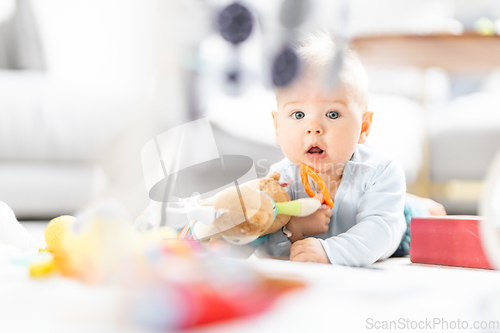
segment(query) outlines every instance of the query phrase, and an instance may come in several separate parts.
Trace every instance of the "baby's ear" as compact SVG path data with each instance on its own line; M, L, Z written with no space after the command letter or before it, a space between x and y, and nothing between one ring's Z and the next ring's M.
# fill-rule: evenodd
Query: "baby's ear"
M373 112L369 111L365 111L362 117L362 120L360 136L358 142L358 144L362 144L366 142L368 136L371 129L372 123Z
M271 113L272 113L273 121L275 132L276 143L279 145L278 133L277 126L277 120L278 114L277 112L273 110Z

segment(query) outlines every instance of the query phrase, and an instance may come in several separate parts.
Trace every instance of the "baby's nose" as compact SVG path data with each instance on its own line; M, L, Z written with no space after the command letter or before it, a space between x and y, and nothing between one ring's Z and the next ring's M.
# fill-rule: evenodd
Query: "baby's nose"
M323 134L323 130L319 124L312 124L307 127L306 132L308 135L312 134L321 135Z

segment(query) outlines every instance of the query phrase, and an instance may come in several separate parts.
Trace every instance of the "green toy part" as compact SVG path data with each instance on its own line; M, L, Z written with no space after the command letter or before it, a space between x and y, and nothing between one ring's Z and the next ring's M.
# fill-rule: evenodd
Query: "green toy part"
M293 201L283 202L277 202L276 205L277 210L277 214L282 214L294 216L306 216L310 215L316 211L321 207L321 202L314 198L305 198L299 199Z

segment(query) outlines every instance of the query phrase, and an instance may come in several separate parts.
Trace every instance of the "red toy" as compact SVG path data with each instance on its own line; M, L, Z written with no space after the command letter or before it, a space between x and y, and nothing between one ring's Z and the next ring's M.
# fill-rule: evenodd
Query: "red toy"
M434 264L475 268L492 269L483 249L479 225L482 221L482 218L477 216L443 216L441 217L413 218L411 222L411 237L410 258L412 262L417 263Z

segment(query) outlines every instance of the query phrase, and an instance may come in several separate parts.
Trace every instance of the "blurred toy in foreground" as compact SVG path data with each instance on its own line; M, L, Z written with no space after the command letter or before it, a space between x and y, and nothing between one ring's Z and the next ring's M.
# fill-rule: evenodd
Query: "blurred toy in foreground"
M45 232L48 252L40 253L40 260L31 266L30 271L33 276L47 276L51 271L92 284L112 284L124 290L122 314L128 324L160 329L184 329L257 314L268 310L282 293L304 287L303 282L290 279L268 278L257 273L240 262L212 256L201 248L197 240L175 239L177 233L173 228L163 227L142 233L134 231L130 220L118 205L107 203L88 210L76 218L64 216L51 220Z
M272 278L261 275L237 262L215 257L206 258L202 261L188 261L181 258L176 267L183 267L178 271L172 270L172 262L167 257L158 256L156 260L149 261L150 279L139 287L136 292L126 301L128 311L124 315L140 325L162 330L186 329L259 314L268 311L282 294L303 288L305 284L301 281L288 278Z
M75 217L68 215L64 215L53 219L49 222L45 229L44 234L44 238L47 245L46 250L50 252L57 252L63 250L63 241L68 233L71 231L72 224L74 223Z
M73 277L89 283L97 283L108 282L121 278L123 256L135 250L139 237L133 230L130 222L131 220L120 205L114 202L107 202L86 210L76 218L68 215L53 219L47 226L44 234L47 245L47 251L52 254L52 258L48 258L44 261L38 261L33 263L30 268L31 276L42 276L54 270L68 277Z
M44 237L47 247L43 250L44 254L32 261L30 265L30 275L34 277L43 277L57 269L66 258L67 252L65 243L75 220L75 217L68 215L64 215L52 219L47 225L44 231Z
M126 312L122 315L136 324L162 330L186 329L254 315L267 311L271 308L279 296L287 292L303 288L305 285L302 281L289 278L267 277L252 270L242 262L211 255L197 247L198 242L186 240L167 240L158 238L158 233L146 233L137 252L128 260L127 283L133 291L124 301ZM160 234L167 236L171 229L167 228L159 228Z

